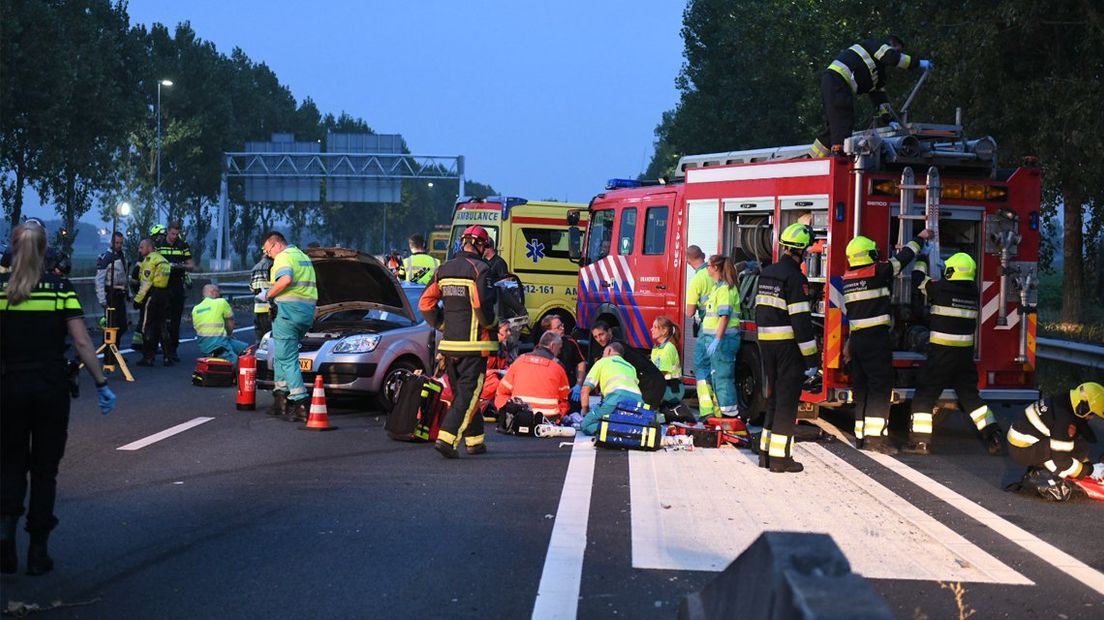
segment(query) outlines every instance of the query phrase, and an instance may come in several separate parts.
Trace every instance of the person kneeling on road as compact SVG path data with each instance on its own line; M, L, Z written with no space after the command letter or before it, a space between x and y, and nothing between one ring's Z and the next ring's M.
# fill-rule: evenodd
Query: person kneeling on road
M228 302L220 296L220 291L217 285L212 283L204 286L203 291L204 300L192 309L193 326L196 332L198 349L205 355L224 359L236 365L238 357L247 347L247 343L230 338L234 331L234 324L233 312Z
M513 398L518 398L530 406L533 411L543 416L551 423L557 423L569 410L568 401L570 390L566 374L557 359L562 346L561 336L552 332L545 332L533 352L521 356L511 364L498 385L495 401L495 408L500 409Z
M581 429L586 435L594 435L598 431L602 417L613 412L620 405L631 406L642 401L636 369L622 357L625 352L624 345L617 342L610 342L603 351L603 357L594 363L584 382L581 397L581 412L584 416ZM603 396L601 404L592 411L588 412L591 391L598 389Z
M1093 415L1104 417L1104 387L1100 383L1086 382L1065 394L1045 397L1027 406L1022 417L1014 422L1007 433L1010 454L1014 461L1029 468L1024 476L1024 482L1035 488L1042 497L1062 501L1069 498L1070 490L1067 481L1090 477L1098 481L1104 481L1104 463L1090 463L1088 443L1095 443L1096 438L1088 423Z

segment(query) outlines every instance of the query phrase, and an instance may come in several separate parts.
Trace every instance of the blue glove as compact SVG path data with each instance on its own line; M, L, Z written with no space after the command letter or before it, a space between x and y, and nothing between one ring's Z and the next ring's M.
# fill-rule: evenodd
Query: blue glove
M888 124L889 128L896 132L896 131L900 131L901 127L901 126L898 122L894 121L890 121Z
M714 338L712 342L708 345L706 350L707 356L712 357L716 351L720 343L720 339Z
M581 385L575 385L571 388L569 398L574 401L581 401Z
M820 367L811 367L813 368L808 368L804 371L804 375L809 378L816 376L820 371Z
M99 406L103 415L107 415L114 409L116 402L116 396L107 384L97 387L98 401Z
M919 60L919 65L921 69L926 71L932 69L934 66L932 61L924 59Z

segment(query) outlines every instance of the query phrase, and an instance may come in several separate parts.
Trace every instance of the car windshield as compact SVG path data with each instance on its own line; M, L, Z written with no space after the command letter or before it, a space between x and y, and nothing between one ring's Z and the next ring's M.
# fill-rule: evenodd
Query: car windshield
M424 285L412 285L404 282L403 286L403 290L409 300L413 313L416 322L420 322L424 320L418 306L419 300L424 290Z
M318 324L355 323L361 323L370 328L381 329L399 327L408 327L414 324L410 319L399 314L382 309L372 308L374 309L350 309L327 313L318 319Z

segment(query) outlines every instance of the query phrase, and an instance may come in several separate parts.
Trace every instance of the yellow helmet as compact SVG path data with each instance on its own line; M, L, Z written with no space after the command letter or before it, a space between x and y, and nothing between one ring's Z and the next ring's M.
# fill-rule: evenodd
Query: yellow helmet
M848 262L851 267L859 267L872 264L878 259L878 252L875 242L867 237L860 235L851 240L846 247L846 253Z
M802 250L806 249L809 245L811 241L811 231L807 225L799 223L794 223L785 228L781 235L779 242L781 246L793 249Z
M155 237L162 234L165 234L167 230L165 225L161 224L155 224L150 227L149 233L151 237Z
M1087 418L1093 414L1104 417L1104 387L1100 383L1092 382L1087 382L1080 385L1076 388L1070 391L1070 399L1075 415L1082 418Z
M945 264L944 277L948 280L957 281L970 281L975 279L976 265L975 261L966 253L959 252L948 258Z

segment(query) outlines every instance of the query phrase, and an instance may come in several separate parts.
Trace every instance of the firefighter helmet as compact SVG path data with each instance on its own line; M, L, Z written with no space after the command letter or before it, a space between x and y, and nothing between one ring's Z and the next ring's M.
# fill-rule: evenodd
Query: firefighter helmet
M481 226L477 225L473 225L466 228L461 235L461 243L471 243L474 245L478 245L482 248L490 246L490 237L486 230Z
M1088 418L1093 414L1104 417L1104 387L1100 383L1092 382L1087 382L1080 385L1076 388L1070 391L1070 400L1075 414L1079 417L1084 418Z
M159 235L166 234L167 230L166 226L162 224L155 224L150 227L149 233L150 237L155 237Z
M784 247L799 250L803 250L807 248L811 241L811 231L807 225L799 223L794 223L784 229L779 240L779 244Z
M972 257L965 253L959 252L949 257L946 262L944 268L944 276L947 280L958 281L969 281L975 279L976 264Z
M878 260L878 251L875 242L867 237L860 235L851 240L846 247L846 254L849 265L854 268L869 265Z

